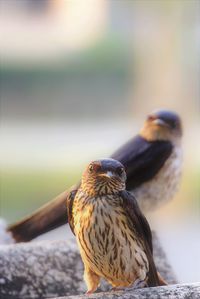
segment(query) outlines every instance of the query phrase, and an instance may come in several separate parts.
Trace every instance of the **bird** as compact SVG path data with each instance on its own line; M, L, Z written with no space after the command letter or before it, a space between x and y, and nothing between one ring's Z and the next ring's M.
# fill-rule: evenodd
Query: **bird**
M117 150L111 157L121 162L125 167L127 175L127 189L135 194L140 208L145 214L151 211L154 211L172 199L176 193L180 184L182 169L182 165L183 157L181 139L182 141L182 123L178 114L172 111L166 110L159 110L148 115L144 124L138 135L137 135Z
M160 109L152 112L147 116L141 129L137 135L132 138L113 153L110 157L120 162L124 165L127 176L126 188L136 197L139 207L145 215L150 212L154 211L174 198L180 184L182 169L182 122L180 116L174 111L164 109ZM66 214L67 212L65 203L69 193L68 189L30 215L15 223L8 226L7 230L12 236L16 242L28 241L42 234L67 223ZM79 181L72 189L78 189L80 185Z
M69 225L76 238L84 266L84 277L87 287L87 295L95 292L102 277L106 280L116 289L120 288L133 287L156 286L165 284L159 278L153 258L152 237L149 225L145 217L140 210L135 197L125 189L126 175L124 167L120 162L113 159L101 159L90 162L83 174L79 188L70 192L67 199L67 209Z

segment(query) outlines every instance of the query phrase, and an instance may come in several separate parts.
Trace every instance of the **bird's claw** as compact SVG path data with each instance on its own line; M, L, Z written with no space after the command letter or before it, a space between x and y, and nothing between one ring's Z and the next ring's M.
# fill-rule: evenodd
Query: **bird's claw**
M137 279L131 286L127 287L115 287L111 288L111 291L122 291L135 289L139 288L143 288L146 287L146 282L145 280L141 280Z

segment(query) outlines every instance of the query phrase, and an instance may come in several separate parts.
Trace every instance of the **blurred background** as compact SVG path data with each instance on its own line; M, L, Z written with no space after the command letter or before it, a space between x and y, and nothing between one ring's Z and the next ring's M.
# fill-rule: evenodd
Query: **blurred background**
M1 144L0 151L0 214L8 223L18 220L78 181L85 166L90 160L108 156L128 139L137 133L148 113L155 109L162 108L175 109L181 116L184 123L184 167L182 183L179 192L174 200L159 211L148 217L153 228L157 229L165 250L178 278L182 282L196 281L200 279L200 134L200 6L200 1L194 0L155 1L151 0L135 1L88 0L84 1L72 0L1 0L0 21L0 94L1 98L0 133ZM67 238L66 228L39 238Z

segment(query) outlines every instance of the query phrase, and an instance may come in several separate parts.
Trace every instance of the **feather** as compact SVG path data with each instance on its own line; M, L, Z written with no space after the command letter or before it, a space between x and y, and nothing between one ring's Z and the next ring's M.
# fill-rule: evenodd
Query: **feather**
M152 237L151 230L147 221L145 217L140 210L136 200L134 196L130 193L124 190L120 192L120 196L122 197L124 210L125 210L130 223L132 224L132 229L137 232L136 233L139 240L140 239L144 247L149 263L148 284L148 286L156 286L160 285L159 278L157 272L156 267L153 260L153 254Z
M67 206L67 212L68 222L72 232L73 232L74 236L75 235L74 230L74 226L73 209L73 202L76 195L78 189L73 189L75 190L71 190L68 195L66 202Z
M110 158L117 160L123 164L125 168L127 176L127 180L126 184L127 190L132 190L139 186L143 183L152 179L158 172L162 167L172 152L173 147L171 142L167 141L159 141L149 142L139 135L129 141L113 154Z

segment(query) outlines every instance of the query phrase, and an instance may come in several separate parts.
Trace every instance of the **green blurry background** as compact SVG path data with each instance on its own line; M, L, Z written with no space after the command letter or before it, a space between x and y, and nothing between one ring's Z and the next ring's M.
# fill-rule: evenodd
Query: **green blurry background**
M200 147L199 134L200 90L199 86L200 70L200 2L195 0L153 1L129 1L89 0L85 1L45 0L38 1L32 0L2 0L0 16L1 118L0 134L1 138L0 157L1 170L0 209L1 216L10 222L20 219L79 180L85 165L92 159L108 156L118 147L138 132L146 115L151 111L158 108L167 108L176 110L182 117L184 124L184 168L182 184L175 200L149 218L153 227L159 227L160 236L179 279L183 281L193 281L200 278L198 253L200 249ZM183 259L187 261L187 273L182 263ZM192 246L194 251L188 258L188 252ZM59 238L66 236L60 233Z

